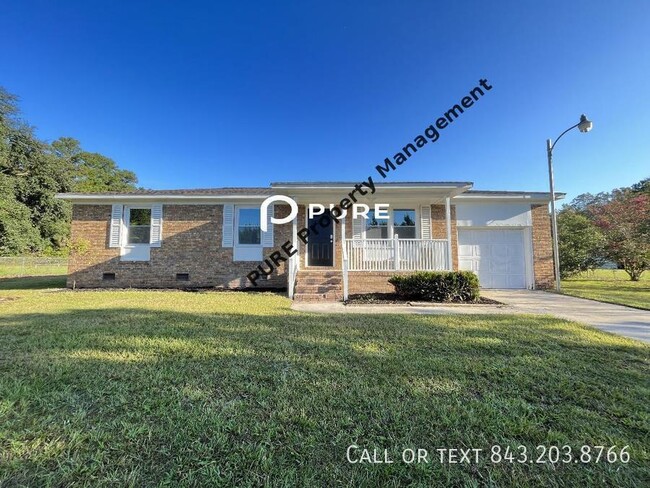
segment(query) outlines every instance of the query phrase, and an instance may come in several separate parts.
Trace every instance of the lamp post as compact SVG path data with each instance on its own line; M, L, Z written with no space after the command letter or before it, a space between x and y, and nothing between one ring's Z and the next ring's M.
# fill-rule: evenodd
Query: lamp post
M583 113L578 123L562 132L552 144L552 139L547 139L547 152L550 190L552 221L553 247L554 270L555 274L556 289L559 293L561 290L559 253L559 244L557 226L557 218L555 206L555 200L554 181L552 159L552 151L559 140L564 134L577 127L579 131L585 133L590 131L593 125Z

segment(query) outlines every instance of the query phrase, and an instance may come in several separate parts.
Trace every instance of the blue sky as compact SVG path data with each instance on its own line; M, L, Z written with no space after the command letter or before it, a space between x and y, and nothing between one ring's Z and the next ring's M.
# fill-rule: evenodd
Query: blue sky
M377 164L411 140L485 77L495 88L444 132L438 142L426 146L397 170L391 180L470 180L477 189L547 190L545 139L556 137L586 112L595 128L587 135L575 131L565 136L555 149L557 188L573 197L582 192L596 192L629 185L650 175L650 54L650 3L590 1L552 2L427 2L423 1L319 2L125 2L12 0L3 2L0 59L0 84L21 97L22 110L41 138L52 140L64 135L80 139L85 149L109 155L121 166L135 171L144 187L159 188L267 185L270 181L364 180Z

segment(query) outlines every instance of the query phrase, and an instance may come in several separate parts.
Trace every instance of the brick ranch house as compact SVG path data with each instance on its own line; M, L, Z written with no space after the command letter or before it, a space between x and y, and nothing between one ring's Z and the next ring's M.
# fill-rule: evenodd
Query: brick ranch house
M274 183L265 188L228 188L177 190L140 190L124 193L81 194L69 193L57 196L73 202L72 239L75 250L70 257L67 285L74 288L136 287L149 288L188 288L205 287L242 288L252 286L246 275L262 263L261 270L270 270L262 261L289 241L296 254L258 281L259 287L287 289L290 297L303 300L342 299L350 294L393 291L387 280L393 274L424 270L470 270L476 272L483 288L548 288L554 281L548 193L473 190L470 182L407 182L376 184L376 193L358 198L372 209L375 203L389 204L389 219L378 219L370 209L367 219L349 215L323 229L305 245L298 237L298 230L310 226L323 215L307 219L307 204L337 204L347 195L354 183ZM293 223L269 225L267 233L260 230L260 203L271 195L286 195L298 202L299 212ZM289 204L271 205L269 214L279 218L289 214Z

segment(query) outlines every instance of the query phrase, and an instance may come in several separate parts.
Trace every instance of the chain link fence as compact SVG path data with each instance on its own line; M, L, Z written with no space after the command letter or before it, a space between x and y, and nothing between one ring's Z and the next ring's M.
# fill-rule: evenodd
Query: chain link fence
M65 275L67 272L67 258L53 257L20 256L18 257L0 257L0 277L46 276L55 275Z

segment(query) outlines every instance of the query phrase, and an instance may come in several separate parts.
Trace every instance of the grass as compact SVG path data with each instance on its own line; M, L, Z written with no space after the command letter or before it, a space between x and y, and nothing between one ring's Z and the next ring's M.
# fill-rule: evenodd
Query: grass
M46 276L65 275L67 272L66 258L52 258L32 256L26 256L24 257L0 257L0 278L13 277L36 276Z
M564 293L573 296L629 306L642 309L650 310L650 272L646 271L638 282L630 281L628 275L622 270L594 270L596 271L581 274L562 281L562 288Z
M73 291L12 289L0 291L0 486L402 486L642 486L650 477L650 423L649 346L559 319L533 316L316 315L290 311L288 299L274 294L158 292L154 291ZM582 445L629 446L630 463L491 464L490 445L515 446L571 446L576 453ZM348 464L345 453L350 444L388 451L394 464ZM440 465L435 448L484 448L479 463ZM410 465L399 461L404 448L427 448L430 462Z

